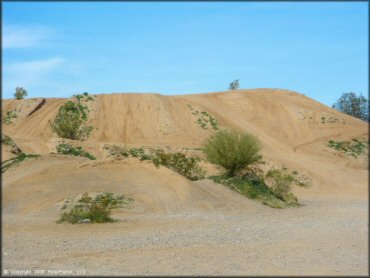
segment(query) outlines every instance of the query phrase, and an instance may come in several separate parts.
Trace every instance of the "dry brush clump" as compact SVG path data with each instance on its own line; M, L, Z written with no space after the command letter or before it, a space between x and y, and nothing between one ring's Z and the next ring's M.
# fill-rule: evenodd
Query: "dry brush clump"
M7 125L11 124L13 119L17 118L18 116L15 110L10 110L12 111L7 111L5 115L3 113L6 111L2 111L2 123L6 124Z
M339 141L329 140L327 146L334 149L338 151L341 151L356 158L361 155L367 152L369 144L369 142L368 141L355 138L354 138L350 141Z
M88 195L88 193L84 193L81 198L77 202L77 204L73 205L68 211L61 214L60 218L56 223L60 223L67 222L72 224L81 223L101 223L112 222L116 221L111 217L111 211L114 209L121 208L133 201L133 198L125 198L124 195L117 196L112 193L103 192L99 194L94 198ZM66 201L62 209L63 210L67 209L70 204Z
M111 155L117 158L120 157L133 157L140 158L141 161L146 160L152 161L156 167L163 166L168 168L184 176L190 180L198 180L204 178L205 173L199 166L198 164L200 160L198 157L189 157L184 154L180 152L166 152L160 149L145 149L141 147L139 148L122 148L115 145L110 146L105 144L104 149L108 150Z
M57 149L57 153L67 155L79 156L88 158L95 161L96 157L84 150L81 146L75 147L70 144L62 143L63 144L59 144L56 149Z
M292 175L283 170L275 169L271 169L267 172L266 176L266 180L273 192L278 198L287 203L292 203L290 204L298 203L298 199L291 192L292 186L295 181L295 177Z

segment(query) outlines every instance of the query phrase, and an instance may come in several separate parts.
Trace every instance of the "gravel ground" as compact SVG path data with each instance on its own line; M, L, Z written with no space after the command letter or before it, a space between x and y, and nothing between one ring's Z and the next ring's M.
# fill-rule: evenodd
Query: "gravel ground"
M53 275L52 269L56 274L73 275L368 275L368 243L367 200L356 200L304 200L305 207L280 210L266 209L260 212L253 211L207 213L199 212L172 215L116 216L121 219L118 223L73 225L52 223L49 219L40 217L36 220L26 216L20 217L5 215L3 235L3 269L15 275L27 270L34 274L36 270L46 270L45 274Z

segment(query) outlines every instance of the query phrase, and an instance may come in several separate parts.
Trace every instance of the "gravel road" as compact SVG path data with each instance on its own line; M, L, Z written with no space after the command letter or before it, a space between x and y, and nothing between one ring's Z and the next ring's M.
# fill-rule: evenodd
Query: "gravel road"
M30 270L34 275L36 270L55 271L65 275L235 275L368 275L368 203L366 199L338 200L315 200L305 199L303 207L280 210L265 207L261 210L241 211L217 211L213 213L196 211L179 214L168 215L164 214L128 216L121 213L115 215L120 221L116 223L106 224L84 224L78 225L56 224L46 217L33 218L8 214L4 215L3 252L3 269L16 275L20 271Z

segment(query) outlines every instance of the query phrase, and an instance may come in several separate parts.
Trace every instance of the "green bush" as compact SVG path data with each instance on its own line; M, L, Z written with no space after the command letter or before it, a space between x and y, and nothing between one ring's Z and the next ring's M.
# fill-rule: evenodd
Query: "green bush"
M98 194L95 198L90 197L88 193L84 193L80 199L78 200L77 204L72 207L69 212L63 212L57 223L68 222L74 224L79 223L83 223L83 221L87 219L93 223L99 223L114 222L110 215L112 210L121 207L126 204L134 200L131 198L124 200L124 195L116 196L112 193L105 193ZM62 208L63 209L67 209L67 201Z
M87 152L81 147L75 147L69 144L68 144L62 143L64 144L59 144L57 147L57 152L60 154L71 155L75 156L79 156L88 158L92 160L93 160L97 159L91 154Z
M226 169L226 175L230 177L235 176L236 172L247 166L259 161L262 157L259 153L261 149L261 145L258 139L254 136L244 133L232 130L222 130L217 132L208 139L204 146L204 152L210 162L221 166Z
M58 114L51 125L53 130L56 132L59 137L64 138L75 140L82 139L86 139L90 134L92 130L92 127L87 127L82 124L87 120L87 107L79 103L76 103L72 101L68 101L63 105L59 109Z
M27 96L28 93L24 88L20 87L16 87L14 95L15 99L19 100L25 98L23 97Z

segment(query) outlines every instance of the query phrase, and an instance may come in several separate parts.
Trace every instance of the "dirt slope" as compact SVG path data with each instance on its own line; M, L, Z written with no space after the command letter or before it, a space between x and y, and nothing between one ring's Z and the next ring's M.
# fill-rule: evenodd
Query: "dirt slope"
M328 140L349 140L353 138L368 139L368 127L366 123L338 112L300 94L285 90L258 89L193 95L167 96L156 94L117 94L97 95L87 103L90 111L88 123L95 127L91 136L87 141L72 143L82 146L98 158L95 162L84 158L50 154L62 140L53 133L50 126L60 107L67 99L51 99L3 100L3 111L16 111L17 116L9 125L3 125L3 132L10 137L24 153L42 154L40 158L25 161L9 169L2 175L3 243L4 269L11 270L44 269L59 269L74 270L73 274L83 270L89 275L194 275L198 274L207 275L318 275L363 275L368 273L367 211L368 205L368 175L367 156L354 159L326 147ZM134 159L111 160L103 148L105 144L166 147L176 149L198 148L214 131L208 123L206 130L198 123L203 111L219 121L219 128L234 128L247 131L258 136L263 144L263 155L267 167L284 166L312 178L313 186L309 188L296 188L295 193L305 207L275 210L253 201L208 180L192 182L164 167L156 168L151 163ZM84 225L56 224L65 198L76 196L85 192L99 192L103 191L123 194L136 200L127 208L114 212L117 223ZM2 160L14 156L7 146L2 146Z
M326 147L328 140L349 140L353 138L368 138L368 128L365 122L341 113L319 103L298 93L285 90L258 89L193 95L167 96L156 94L108 94L95 96L93 101L88 102L89 110L89 124L93 125L94 129L90 138L81 144L100 159L106 155L103 149L104 144L125 144L138 146L145 145L177 148L200 147L213 131L209 124L205 130L197 121L201 112L207 112L219 121L219 128L236 128L258 135L263 145L263 157L276 165L283 165L312 177L321 190L334 193L367 195L367 188L363 186L367 181L367 159L350 159ZM54 118L60 106L67 99L48 99L40 109L28 116L31 111L41 103L42 99L20 100L5 100L3 105L5 112L13 109L20 111L17 119L11 125L4 125L4 132L11 137L25 153L47 154L55 151L55 147L60 140L51 130L50 123ZM316 192L314 187L309 193ZM350 175L347 171L354 171ZM352 186L348 187L349 182Z

